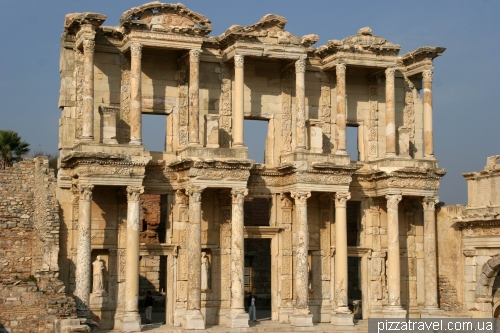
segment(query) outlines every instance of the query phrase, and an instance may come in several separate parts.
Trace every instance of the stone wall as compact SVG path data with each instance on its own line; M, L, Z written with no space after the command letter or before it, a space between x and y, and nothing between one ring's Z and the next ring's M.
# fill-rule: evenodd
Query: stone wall
M34 159L26 159L5 170L0 170L0 327L0 331L17 332L54 332L56 319L71 317L75 315L76 311L74 300L64 294L65 289L63 284L58 278L59 269L57 262L59 243L59 206L55 197L55 189L56 183L53 172L48 166L48 158L38 157Z

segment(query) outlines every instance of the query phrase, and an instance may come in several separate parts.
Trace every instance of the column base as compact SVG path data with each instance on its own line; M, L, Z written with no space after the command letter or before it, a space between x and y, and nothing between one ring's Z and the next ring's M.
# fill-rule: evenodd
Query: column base
M337 155L348 155L348 154L347 150L338 150L334 153Z
M389 306L383 311L384 317L385 318L406 318L407 312L400 306Z
M186 329L205 329L205 323L204 318L200 310L187 310L186 313L185 317L183 321L183 328Z
M141 318L139 313L137 312L126 312L123 314L122 321L122 325L121 330L124 332L140 332L141 330Z
M385 156L385 158L392 158L397 157L396 153L386 153Z
M437 307L428 307L430 308L423 307L425 308L421 310L420 315L421 318L441 318L446 317L445 312L445 311L440 309Z
M304 327L313 326L313 314L310 313L308 309L295 309L293 314L291 315L290 316L290 323L292 326L299 327Z
M250 327L248 323L249 319L248 314L242 309L231 309L226 315L226 327L231 328L245 328Z
M129 144L132 145L142 145L142 139L134 139L130 140Z
M354 320L354 314L352 313L338 313L336 312L332 314L331 324L343 326L349 326L354 325L353 318Z
M202 145L198 142L189 142L188 145L190 147L203 147L203 145Z

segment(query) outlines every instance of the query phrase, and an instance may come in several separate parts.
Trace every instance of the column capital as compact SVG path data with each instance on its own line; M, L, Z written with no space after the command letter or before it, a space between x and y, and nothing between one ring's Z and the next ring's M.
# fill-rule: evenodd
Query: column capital
M200 55L203 51L200 49L193 49L189 51L189 54L190 62L195 62L199 63L200 59Z
M203 187L197 186L190 186L190 187L186 189L186 193L190 198L190 203L200 203L201 201L201 196L204 189Z
M127 200L130 202L136 202L140 200L140 196L143 192L144 194L144 187L142 186L128 186L126 190L127 192Z
M305 73L306 67L306 62L307 56L305 55L301 55L297 61L295 63L295 67L296 73Z
M336 192L335 195L335 207L346 207L347 200L348 201L351 197L350 192Z
M428 210L435 211L435 204L439 202L439 197L437 196L427 196L423 198L422 202L424 210Z
M93 53L95 49L95 41L91 39L84 39L83 42L83 47L84 53L92 52Z
M94 185L81 184L77 186L79 187L78 188L80 196L80 200L83 200L88 201L92 200L92 191L94 187Z
M431 70L424 70L422 73L423 78L424 82L432 82L433 76L433 71Z
M130 45L131 56L141 58L142 56L142 45L138 43L135 43Z
M402 195L400 194L389 194L385 196L385 197L387 201L387 208L390 209L397 210L399 202L402 200Z
M234 61L235 67L239 68L243 68L244 66L244 56L242 55L235 55L234 57Z
M395 74L396 68L392 67L388 67L385 71L386 80L388 78L394 78Z
M243 204L244 202L244 198L248 193L248 189L246 188L235 188L231 190L232 199L232 203L235 204Z
M346 73L346 65L342 63L336 65L336 74L337 76L341 75L345 75Z
M311 198L311 192L305 191L292 191L291 193L291 197L295 200L295 204L298 205L306 206L307 204L307 200L310 196Z

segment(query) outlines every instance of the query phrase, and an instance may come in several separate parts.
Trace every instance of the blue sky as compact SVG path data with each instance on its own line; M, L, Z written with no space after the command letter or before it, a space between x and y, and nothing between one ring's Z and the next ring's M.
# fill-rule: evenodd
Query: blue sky
M402 46L401 54L423 46L444 46L448 50L435 61L434 82L434 115L435 151L440 167L446 168L448 173L441 182L440 199L448 204L467 203L466 182L460 174L466 172L483 170L487 156L500 154L500 114L498 81L500 77L500 40L499 33L500 1L493 0L457 1L419 1L324 1L185 1L188 8L209 17L213 25L212 35L220 34L233 24L248 25L256 22L268 12L287 17L287 30L299 36L314 33L321 37L316 46L324 45L329 39L340 39L355 34L360 27L370 26L375 34ZM0 129L16 130L33 148L55 153L57 148L59 110L57 106L59 90L59 44L65 14L86 11L97 12L107 15L106 25L117 26L119 18L124 11L144 3L139 1L35 1L31 0L17 1L2 0L0 6L3 15L0 21L0 74ZM145 126L152 126L145 136L146 143L155 141L155 124L148 122ZM259 143L246 139L252 152L252 145ZM260 137L253 132L251 138Z

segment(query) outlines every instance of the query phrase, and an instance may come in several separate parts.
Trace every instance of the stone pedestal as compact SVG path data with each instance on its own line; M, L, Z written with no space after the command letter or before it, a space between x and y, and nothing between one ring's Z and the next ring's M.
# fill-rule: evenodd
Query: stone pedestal
M218 115L205 115L206 123L205 134L206 132L206 147L209 148L219 148L219 120L220 116Z
M395 114L395 83L394 85L395 77L395 68L389 68L385 70L386 78L386 99L385 103L386 113L386 157L396 156L396 137Z
M204 318L200 310L198 309L195 309L191 310L187 310L185 316L183 323L183 328L191 330L204 330L205 328L205 323Z
M295 310L294 312L291 316L290 314L290 323L292 326L299 327L313 327L313 314L309 313L295 313ZM303 328L301 328L302 332Z
M389 306L385 309L383 310L384 318L406 318L406 310L405 310L400 306Z
M331 323L334 325L345 326L354 325L353 319L354 317L355 316L351 313L333 313L332 316Z
M140 332L141 330L141 317L139 313L138 312L136 313L124 313L123 317L122 318L122 326L121 328L122 332Z
M337 96L337 113L336 118L338 143L336 153L338 154L345 155L347 154L346 145L346 84L346 64L337 64L336 67L336 74L337 84L336 88Z
M113 107L99 106L99 112L101 116L101 139L102 143L109 144L118 144L116 137L117 114L119 114L119 108Z

